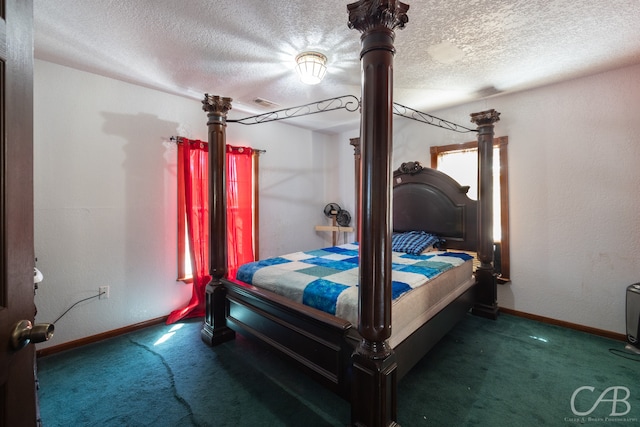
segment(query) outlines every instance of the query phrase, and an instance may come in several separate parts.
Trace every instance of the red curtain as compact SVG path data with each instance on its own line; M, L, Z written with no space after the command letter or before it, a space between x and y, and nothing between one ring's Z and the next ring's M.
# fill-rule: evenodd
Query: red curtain
M226 155L227 167L227 213L228 235L228 277L235 278L238 266L254 260L253 239L253 208L252 204L253 192L253 158L253 149L246 147L234 147L227 145Z
M184 162L184 194L187 229L193 278L191 299L186 307L174 311L168 316L167 325L184 318L202 317L205 313L205 288L211 278L209 274L209 235L208 176L208 144L201 141L193 141L183 138L182 143L178 145L178 158ZM234 278L239 265L254 260L253 249L253 218L252 202L253 186L252 182L253 168L252 158L253 149L245 147L232 147L227 145L226 156L227 168L228 271L227 276Z
M167 319L167 324L173 323L183 318L198 317L205 316L205 288L211 278L208 273L209 269L208 180L208 144L201 141L193 141L183 138L182 143L178 144L178 158L183 160L184 197L186 217L187 233L189 245L193 279L192 284L193 289L191 299L186 307L173 311Z

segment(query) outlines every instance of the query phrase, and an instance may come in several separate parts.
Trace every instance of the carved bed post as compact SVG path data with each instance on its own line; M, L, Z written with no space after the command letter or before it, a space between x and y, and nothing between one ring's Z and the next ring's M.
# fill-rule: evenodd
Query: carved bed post
M203 110L207 112L208 139L209 151L208 157L209 171L209 186L208 190L209 202L209 272L212 280L207 284L205 292L206 309L204 325L200 336L208 345L215 345L234 338L235 334L226 324L226 289L221 282L227 272L227 221L226 212L227 208L226 187L226 116L231 107L231 98L222 97L206 94L202 102Z
M397 0L361 0L348 5L349 17L349 27L361 31L361 62L362 84L361 119L361 171L358 230L360 246L359 295L359 331L363 339L353 354L353 379L351 393L351 424L357 426L397 426L396 394L397 368L395 356L387 341L391 333L391 213L392 151L393 65L395 28L403 28L408 20L406 13L409 6Z
M360 199L360 188L361 162L360 139L359 137L350 139L350 145L352 145L354 149L354 153L355 189L355 232L357 237L359 232L360 206L359 207Z
M476 269L476 279L478 283L477 302L473 309L474 314L489 318L496 319L498 314L497 295L497 283L493 265L494 244L493 239L493 147L494 125L499 119L500 114L493 109L471 114L471 121L478 126L478 180L479 184L478 193L478 257L481 265Z

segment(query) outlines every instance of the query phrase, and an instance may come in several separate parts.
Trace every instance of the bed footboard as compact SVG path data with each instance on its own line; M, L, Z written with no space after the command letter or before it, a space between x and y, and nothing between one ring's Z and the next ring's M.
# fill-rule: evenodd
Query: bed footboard
M227 326L236 332L251 336L265 343L294 362L298 366L326 387L348 400L350 395L351 355L359 340L358 335L351 323L319 311L286 299L276 294L235 281L223 280L227 293Z

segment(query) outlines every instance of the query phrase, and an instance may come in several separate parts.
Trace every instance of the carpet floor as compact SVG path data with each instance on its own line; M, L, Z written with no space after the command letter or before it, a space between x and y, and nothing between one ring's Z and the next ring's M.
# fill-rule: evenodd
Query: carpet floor
M44 427L69 426L151 426L159 427L220 426L347 426L349 421L350 404L325 389L262 346L239 335L232 341L213 348L206 346L199 338L201 322L193 320L173 325L159 325L69 351L40 358L38 364L40 411ZM503 426L640 425L640 358L624 351L624 343L530 320L502 314L497 321L468 316L437 345L398 385L398 422L404 426Z

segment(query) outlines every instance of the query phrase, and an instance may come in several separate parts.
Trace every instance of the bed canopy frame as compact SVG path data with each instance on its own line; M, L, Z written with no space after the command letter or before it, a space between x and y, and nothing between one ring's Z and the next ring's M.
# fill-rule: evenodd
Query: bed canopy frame
M492 168L494 123L499 120L499 113L493 110L471 114L471 120L478 128L472 129L394 103L392 95L395 28L403 29L408 20L407 13L409 6L397 0L362 0L348 5L349 27L361 31L361 51L362 87L361 100L350 95L236 120L226 119L233 99L206 94L202 103L208 118L209 163L210 281L206 288L206 312L201 337L208 345L216 345L233 339L237 330L257 338L279 351L316 379L351 402L351 426L397 426L396 383L471 307L474 314L493 319L497 317L496 279L493 267L492 212ZM358 238L360 248L359 299L359 319L357 325L292 303L277 295L245 285L227 277L225 144L227 123L255 124L336 110L361 111L360 141L355 151L359 171ZM478 187L477 220L472 218L477 230L477 255L480 263L475 272L476 285L443 310L395 349L387 345L391 332L391 203L393 183L392 162L392 118L393 114L459 132L478 132ZM394 173L412 179L423 169L418 163L410 162ZM458 187L454 191L465 192Z

